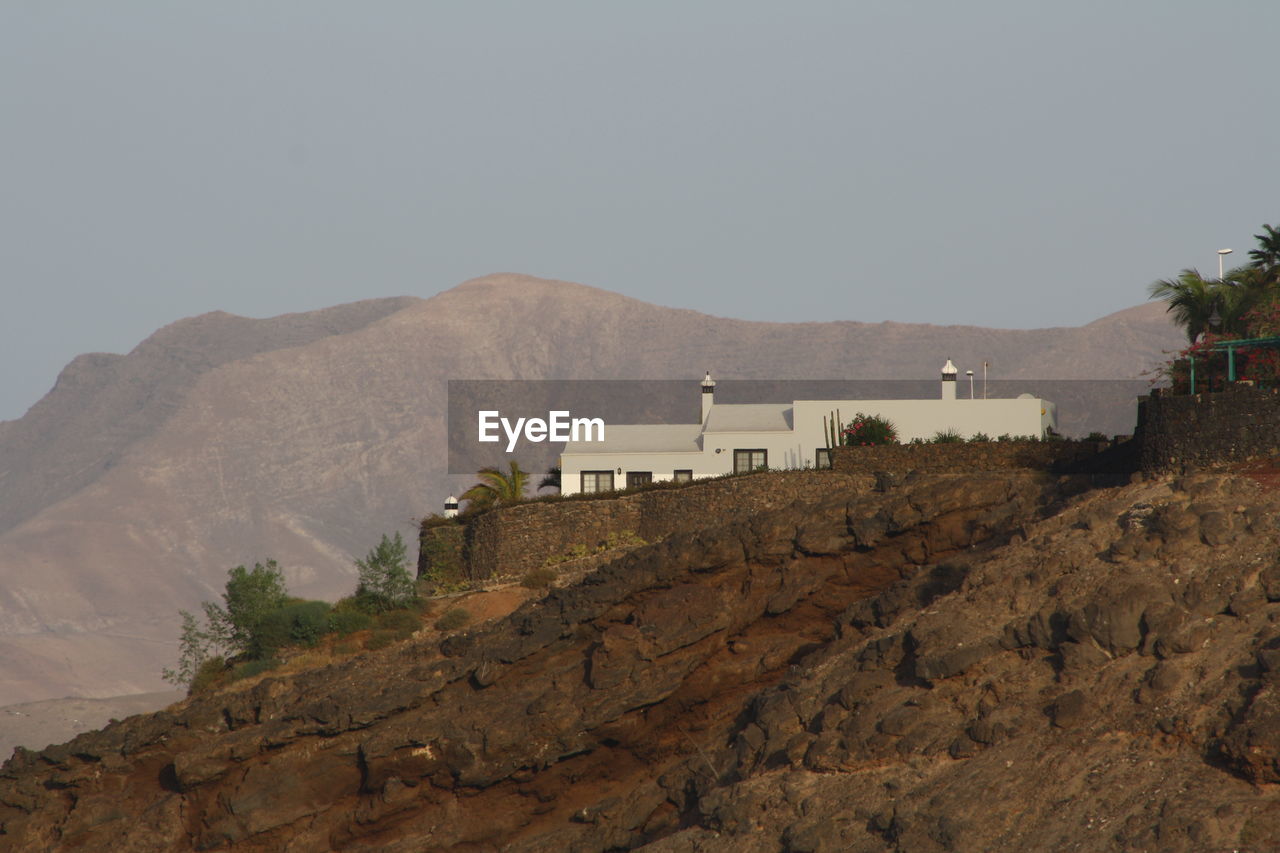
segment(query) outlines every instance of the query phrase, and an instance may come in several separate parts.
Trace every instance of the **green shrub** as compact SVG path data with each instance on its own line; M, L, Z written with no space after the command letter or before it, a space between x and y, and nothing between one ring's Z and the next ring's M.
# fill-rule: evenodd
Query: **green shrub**
M250 653L257 658L267 658L285 646L293 645L314 646L330 627L329 615L331 607L326 601L294 601L264 615L253 632Z
M971 436L968 440L970 443L987 442L992 441L991 437L981 431Z
M552 586L557 577L557 573L552 569L544 567L532 570L525 574L521 581L522 586L531 589L544 589Z
M624 530L610 533L602 544L602 550L609 550L624 547L632 547L645 545L647 542L632 530Z
M854 415L853 419L841 432L841 442L847 446L873 446L899 443L896 428L890 420L876 415L869 415L859 412Z
M952 428L936 431L930 443L939 444L961 443L965 440L958 431Z
M388 630L374 630L365 644L365 648L369 650L376 650L384 648L390 645L395 639L395 632Z
M468 623L471 618L471 614L466 610L460 607L453 607L446 611L435 623L434 627L441 631L451 631L460 628Z
M329 613L329 630L340 636L347 636L358 631L371 627L373 623L373 617L353 605L344 607L337 606Z
M1085 440L1091 442L1110 442L1109 438L1100 432L1094 431L1087 436Z
M189 696L212 690L221 685L227 679L228 669L225 658L221 656L216 656L207 659L202 662L191 681L188 692Z
M377 629L391 631L397 639L406 639L421 627L421 619L418 614L406 609L399 609L382 614L376 621Z
M274 669L279 666L279 660L272 658L251 660L238 664L232 671L232 680L239 680L252 677Z

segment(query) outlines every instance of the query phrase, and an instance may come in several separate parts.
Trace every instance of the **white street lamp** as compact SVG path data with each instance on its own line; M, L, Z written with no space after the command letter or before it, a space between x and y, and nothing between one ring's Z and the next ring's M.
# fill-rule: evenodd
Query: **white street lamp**
M970 369L966 370L966 374L970 382L971 400L974 399L974 371Z
M1224 257L1234 251L1228 248L1229 249L1221 249L1217 251L1219 267L1219 281L1222 281L1224 276Z

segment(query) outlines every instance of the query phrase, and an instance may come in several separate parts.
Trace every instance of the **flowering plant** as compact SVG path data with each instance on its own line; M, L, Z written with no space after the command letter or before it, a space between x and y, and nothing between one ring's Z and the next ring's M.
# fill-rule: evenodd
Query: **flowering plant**
M857 413L851 422L840 433L842 444L848 446L869 446L899 443L895 426L888 420L880 416Z

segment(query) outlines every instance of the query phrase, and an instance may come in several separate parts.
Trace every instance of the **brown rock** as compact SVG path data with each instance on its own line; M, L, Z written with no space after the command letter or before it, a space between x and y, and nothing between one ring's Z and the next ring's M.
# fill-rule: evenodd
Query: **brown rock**
M1050 707L1050 715L1054 725L1062 729L1073 728L1085 722L1089 707L1085 693L1080 690L1073 690L1059 697Z

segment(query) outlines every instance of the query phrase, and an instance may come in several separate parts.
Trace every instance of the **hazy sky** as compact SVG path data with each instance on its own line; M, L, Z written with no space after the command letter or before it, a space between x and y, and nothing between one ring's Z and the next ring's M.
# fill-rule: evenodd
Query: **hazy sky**
M661 304L761 320L896 320L1020 327L1079 324L1144 300L1147 283L1191 265L1216 274L1217 248L1233 247L1242 261L1262 223L1280 223L1280 112L1275 89L1280 2L1251 2L706 2L179 2L0 0L0 336L3 340L0 418L16 418L50 388L63 364L82 351L126 352L164 323L214 309L260 317L387 295L430 295L487 272L514 271L582 282Z

